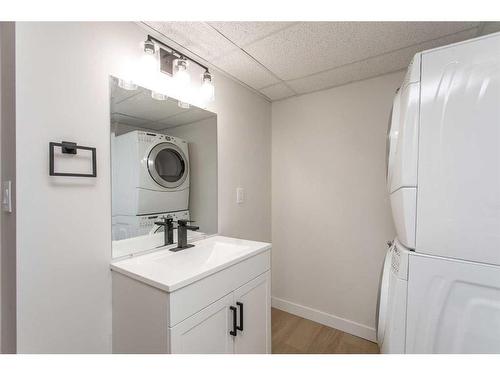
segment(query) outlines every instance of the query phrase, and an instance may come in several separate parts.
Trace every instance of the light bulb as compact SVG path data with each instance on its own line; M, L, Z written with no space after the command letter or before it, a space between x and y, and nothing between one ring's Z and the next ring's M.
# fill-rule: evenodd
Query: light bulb
M202 79L201 94L204 101L213 101L214 99L214 93L215 89L212 80L212 75L207 71L203 74Z
M186 87L190 82L190 77L187 71L178 71L175 75L174 79L177 85L181 87Z
M154 42L150 39L148 38L144 43L144 51L145 53L150 55L154 55L156 51Z
M188 63L186 59L182 57L180 59L176 59L174 62L174 80L178 88L184 88L188 86L190 82L190 77L189 73L187 69L188 67Z
M139 62L140 66L139 70L140 69L141 69L143 73L148 74L155 73L158 69L158 62L155 56L155 55L150 54L146 54L141 57Z

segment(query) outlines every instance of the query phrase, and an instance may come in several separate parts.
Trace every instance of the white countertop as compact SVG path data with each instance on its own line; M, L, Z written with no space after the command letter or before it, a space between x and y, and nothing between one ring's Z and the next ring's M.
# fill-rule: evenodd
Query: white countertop
M196 246L176 252L164 248L154 252L117 261L111 264L111 270L118 272L167 292L172 292L239 262L270 249L272 244L239 239L215 235L198 241L191 242Z

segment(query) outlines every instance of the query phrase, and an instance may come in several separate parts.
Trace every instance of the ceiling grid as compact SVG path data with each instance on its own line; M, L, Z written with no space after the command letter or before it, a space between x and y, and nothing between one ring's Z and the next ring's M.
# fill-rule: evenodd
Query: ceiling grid
M500 31L500 22L145 22L146 25L200 57L218 69L260 93L272 101L325 89L406 69L415 53L494 32Z

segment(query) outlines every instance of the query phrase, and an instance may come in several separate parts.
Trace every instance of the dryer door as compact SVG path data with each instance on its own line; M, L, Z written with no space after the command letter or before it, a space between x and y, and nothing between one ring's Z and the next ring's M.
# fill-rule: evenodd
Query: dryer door
M386 170L387 188L390 194L391 191L392 179L397 143L399 127L400 115L400 102L401 96L400 89L398 89L394 98L391 112L389 120L386 142Z
M399 106L397 124L397 129L391 130L391 134L394 133L392 140L394 145L393 149L391 167L391 177L389 190L391 193L401 188L412 187L417 187L417 170L419 113L420 103L420 83L411 83L401 88L398 93L399 97L398 106Z
M177 188L185 181L188 175L188 161L186 156L180 148L174 144L168 142L164 142L153 147L148 156L147 164L149 173L155 182L165 188Z

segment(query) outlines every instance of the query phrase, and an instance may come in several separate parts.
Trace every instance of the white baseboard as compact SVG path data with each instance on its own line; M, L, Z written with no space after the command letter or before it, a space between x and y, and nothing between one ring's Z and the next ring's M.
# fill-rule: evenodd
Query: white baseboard
M336 329L371 341L376 343L376 332L374 328L321 311L285 300L276 297L272 297L272 306L278 309L316 322Z

